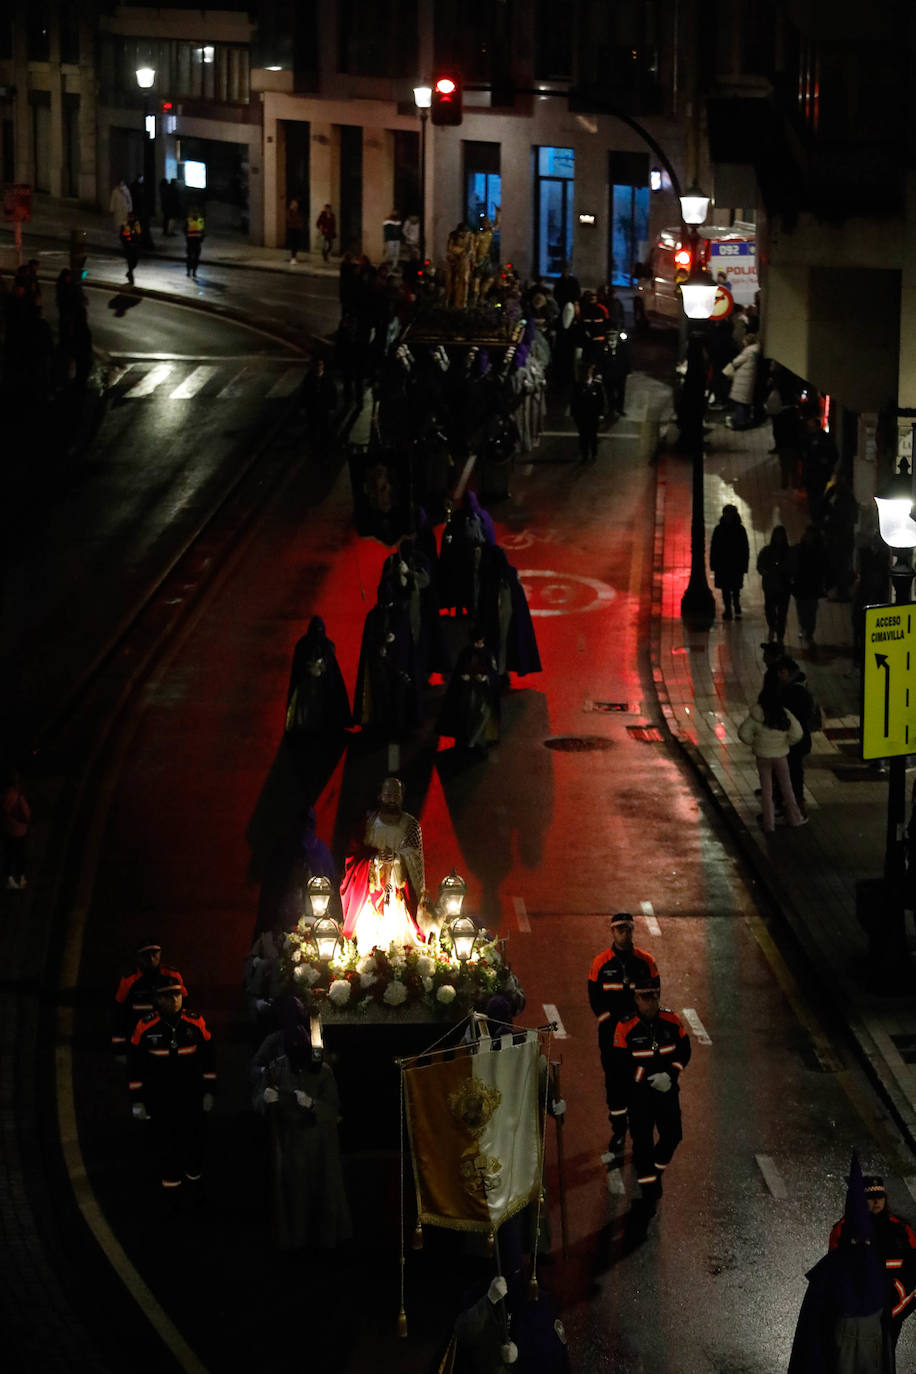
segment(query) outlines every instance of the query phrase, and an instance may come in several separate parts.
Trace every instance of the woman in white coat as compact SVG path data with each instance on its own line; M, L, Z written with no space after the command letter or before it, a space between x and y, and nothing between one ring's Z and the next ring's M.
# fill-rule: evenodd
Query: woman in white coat
M760 354L760 348L756 334L750 332L745 335L744 346L739 354L728 363L723 370L723 375L732 378L729 398L735 408L726 421L727 426L736 430L749 428L753 423L753 405Z
M752 748L756 758L761 788L762 815L760 819L765 833L772 833L775 829L775 813L773 793L773 779L777 779L781 792L785 813L790 825L796 827L807 824L808 818L801 813L793 791L788 763L789 748L802 738L803 731L800 723L783 705L778 687L772 684L765 684L755 705L738 730L739 739Z

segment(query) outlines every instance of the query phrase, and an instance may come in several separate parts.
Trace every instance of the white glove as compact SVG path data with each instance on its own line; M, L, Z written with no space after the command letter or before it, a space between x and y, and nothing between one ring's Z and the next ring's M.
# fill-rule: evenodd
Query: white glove
M145 1105L141 1102L133 1102L131 1110L133 1119L139 1121L145 1121L149 1119Z
M517 1362L518 1356L518 1350L516 1344L511 1340L500 1346L500 1357L504 1365L512 1365Z
M564 1099L559 1099L553 1104L552 1111L552 1115L556 1118L560 1118L566 1115L566 1103Z
M303 1108L307 1109L312 1107L313 1103L313 1099L306 1093L302 1090L295 1090L295 1095L297 1103Z
M212 1110L214 1103L214 1098L212 1093L207 1092L203 1095L202 1102L203 1112L208 1113Z
M279 1100L279 1092L274 1088L269 1086L264 1089L263 1098L266 1105L273 1105Z
M491 1282L488 1289L487 1295L491 1303L495 1305L499 1301L504 1298L507 1292L507 1283L505 1279L502 1275L497 1275Z
M647 1081L654 1090L661 1092L667 1092L672 1086L672 1080L670 1075L666 1072L659 1072L649 1076Z

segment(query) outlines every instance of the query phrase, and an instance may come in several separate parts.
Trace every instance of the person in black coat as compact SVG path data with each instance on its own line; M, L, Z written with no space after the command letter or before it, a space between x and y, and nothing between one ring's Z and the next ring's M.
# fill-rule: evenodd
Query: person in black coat
M828 570L828 558L822 534L816 525L811 524L806 529L799 543L794 550L793 590L802 638L811 650L815 650L815 633L819 599L825 595Z
M438 722L438 734L454 738L456 749L471 750L485 754L490 746L498 742L500 735L500 684L495 661L486 644L485 631L481 625L472 630L471 640L459 655L444 698Z
M726 504L723 508L721 518L712 535L709 560L716 587L722 591L724 606L723 620L741 619L740 593L749 564L749 544L746 532L737 509L733 504Z
M599 424L607 411L607 397L595 364L591 363L586 368L583 376L574 391L571 407L572 415L578 429L580 462L596 461Z
M377 604L366 616L357 675L353 715L364 731L384 733L391 739L401 738L420 718L420 699L409 620L409 613L405 605L397 600L390 580L383 579L379 587Z
M505 685L510 671L520 676L542 671L536 636L524 589L520 583L516 569L510 564L504 551L495 545L485 548L481 566L480 620L485 630L487 645L495 659L498 672Z
M310 621L305 635L298 640L294 650L287 697L287 731L292 734L326 735L344 730L352 724L348 695L341 671L336 658L335 645L327 636L323 619L315 615Z
M804 761L812 746L810 727L815 708L814 699L806 684L806 676L796 661L786 654L775 660L768 668L764 679L775 682L784 708L791 713L800 724L802 731L802 737L789 747L788 763L793 792L803 815L808 814L804 798ZM777 812L781 809L777 798Z

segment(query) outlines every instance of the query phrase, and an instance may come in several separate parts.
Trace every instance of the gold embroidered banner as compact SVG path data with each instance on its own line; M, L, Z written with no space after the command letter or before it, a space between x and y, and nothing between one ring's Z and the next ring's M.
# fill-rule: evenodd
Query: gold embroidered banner
M454 1059L435 1058L430 1064L405 1069L405 1095L420 1222L455 1229L491 1231L535 1198L541 1182L541 1135L538 1104L538 1071L539 1037L530 1031L523 1043L515 1044L503 1036L498 1050L488 1038L457 1051Z

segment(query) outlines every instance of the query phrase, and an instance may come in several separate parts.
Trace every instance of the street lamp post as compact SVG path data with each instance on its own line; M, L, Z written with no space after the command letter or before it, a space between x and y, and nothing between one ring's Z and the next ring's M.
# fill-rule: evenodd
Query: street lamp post
M155 83L156 71L151 67L145 66L136 70L136 78L138 86L144 93L144 144L143 167L143 201L142 210L138 210L141 223L143 245L148 248L153 246L150 227L153 208L152 189L155 176L155 115L150 108L150 92Z
M715 621L715 600L706 578L703 441L703 423L705 415L706 373L701 334L696 330L688 335L686 357L687 366L682 387L679 420L682 438L690 454L692 463L691 564L690 578L681 600L681 617L689 629L708 631ZM709 272L700 262L698 226L705 220L710 200L695 184L679 196L683 221L687 228L690 251L690 268L687 278L680 286L686 321L704 321L710 318L715 303L716 286Z
M432 86L420 84L413 91L415 103L421 122L419 184L420 206L420 229L419 246L421 279L425 279L426 243L426 150L427 128L432 97Z
M906 874L905 844L904 839L906 815L906 755L895 755L888 759L888 801L884 869L883 909L877 916L876 922L880 936L880 984L882 989L891 992L909 991L911 980L905 928L904 890ZM912 520L913 491L909 465L905 458L900 461L898 474L884 491L875 497L881 538L892 554L890 573L895 604L911 603L914 576L913 549L916 545L916 523ZM913 425L913 438L916 443L916 424Z

